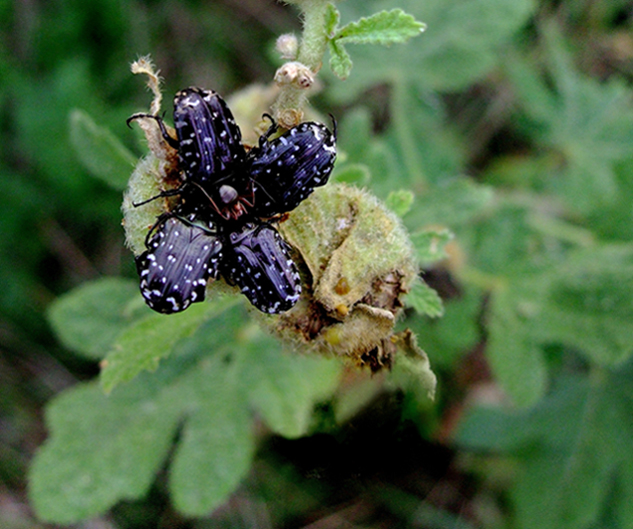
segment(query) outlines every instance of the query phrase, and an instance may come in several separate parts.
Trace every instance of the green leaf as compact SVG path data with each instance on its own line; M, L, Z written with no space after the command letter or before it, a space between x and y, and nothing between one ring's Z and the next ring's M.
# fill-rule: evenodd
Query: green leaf
M246 374L247 366L258 365L257 371L249 369L249 375L254 376L248 385L250 400L262 416L267 425L275 432L287 438L296 438L307 433L315 404L331 396L338 384L342 368L339 360L280 353L278 343L262 334L259 338L251 342L251 346L244 348L241 360L247 364L243 369Z
M370 47L357 47L353 52L354 73L346 83L333 83L329 88L329 95L338 102L347 104L360 98L361 94L372 86L398 81L418 87L422 91L456 91L462 89L482 77L498 63L499 57L507 53L507 47L514 33L527 23L537 4L531 0L424 0L390 0L375 1L367 0L361 3L341 2L339 6L343 20L354 20L376 9L400 8L420 20L424 20L428 27L422 39L403 46L386 48Z
M549 67L544 75L537 71L529 59L513 56L507 61L506 68L526 117L525 124L526 133L550 149L559 163L549 178L542 178L542 185L546 190L563 198L570 210L585 213L596 211L618 200L619 190L614 164L633 156L633 107L628 86L616 77L603 81L581 75L574 66L571 51L567 50L560 30L552 25L546 25L543 31Z
M141 304L130 303L138 297L138 286L135 282L118 278L106 278L87 283L58 298L48 309L48 319L59 339L64 345L88 358L99 360L103 358L114 342L117 336L132 322L146 312Z
M183 438L174 458L170 485L175 506L183 513L189 516L203 516L221 505L234 490L249 470L255 447L250 417L239 400L224 398L215 401L203 412L199 412L189 419L183 433Z
M614 504L619 508L633 501L633 487L618 489L618 495L610 495L614 483L632 481L627 473L633 462L633 428L630 421L632 365L630 363L616 372L594 370L590 378L576 376L557 379L554 391L534 409L517 413L503 409L476 409L467 416L458 433L458 441L479 450L500 450L504 453L513 455L517 466L516 481L512 487L510 497L513 502L517 527L537 527L545 529L575 529L581 527L604 527L600 522L601 515ZM628 507L618 512L626 517Z
M349 76L353 64L349 55L342 44L340 44L336 41L330 40L328 43L330 54L329 64L332 71L339 79L346 80Z
M431 187L426 193L416 195L416 200L411 212L405 219L405 223L409 226L419 228L420 226L441 225L453 228L470 223L478 216L489 210L493 202L494 195L493 188L481 185L464 178L450 180L439 185Z
M175 506L187 516L202 516L212 511L224 502L248 472L255 449L255 440L252 429L251 419L244 392L246 385L234 367L226 364L217 354L212 361L203 362L198 369L191 371L180 384L181 388L189 387L192 394L190 398L196 407L183 428L181 441L176 451L170 475L170 488Z
M338 26L340 19L340 13L336 7L333 3L328 3L325 18L325 29L326 33L330 39L334 36Z
M356 22L349 23L339 30L335 38L341 42L361 44L381 44L385 45L404 42L410 38L418 35L426 28L425 24L416 21L414 17L399 9L395 9L391 11L382 11L366 18L362 18Z
M495 377L504 389L517 405L527 407L539 401L545 393L547 382L547 371L542 351L529 333L529 324L521 313L521 298L519 293L509 288L495 292L492 297L488 327L489 336L486 350L486 354Z
M433 317L439 317L443 315L444 311L442 301L436 291L420 280L415 282L410 291L406 297L406 303L415 309L418 314Z
M401 190L397 191L392 191L388 196L385 202L388 208L390 209L400 217L405 216L411 208L415 197L411 191L407 190Z
M93 175L115 189L124 190L137 159L110 131L96 124L92 118L82 110L74 109L70 114L70 138L76 154L88 171Z
M348 163L340 167L336 167L332 176L332 181L340 182L348 184L353 184L361 187L367 185L371 179L371 174L368 167L366 165L358 163Z
M614 365L633 356L633 249L633 244L622 244L579 250L540 280L548 285L538 320L538 332L541 339L570 345L581 351L590 361L605 365Z
M178 410L163 399L149 378L133 386L129 386L106 397L96 383L81 384L57 397L48 407L46 415L50 436L38 453L30 470L29 483L29 496L39 518L52 523L69 524L101 514L121 499L137 499L146 493L169 450L178 425Z
M206 303L194 304L185 312L168 315L153 314L133 324L120 334L104 361L104 367L101 374L101 384L105 391L109 392L119 384L123 382L128 382L145 370L153 371L158 367L160 360L168 356L177 342L183 338L192 335L204 321L217 315L231 306L221 299Z
M145 494L168 454L178 428L182 427L170 472L170 490L177 509L190 516L201 516L222 505L249 470L255 449L251 412L251 403L275 430L295 437L307 431L315 403L331 396L339 380L341 366L339 362L322 358L283 355L277 343L252 325L244 328L246 313L241 305L234 305L208 321L189 338L180 342L170 357L161 362L155 373L143 373L106 395L96 384L83 385L65 392L51 403L47 414L50 438L38 454L32 469L30 493L39 516L50 522L69 523L101 514L121 500L138 498Z
M429 265L440 260L447 258L446 247L449 242L454 239L454 234L449 230L445 228L441 229L428 228L411 235L411 240L415 250L418 261L424 265Z

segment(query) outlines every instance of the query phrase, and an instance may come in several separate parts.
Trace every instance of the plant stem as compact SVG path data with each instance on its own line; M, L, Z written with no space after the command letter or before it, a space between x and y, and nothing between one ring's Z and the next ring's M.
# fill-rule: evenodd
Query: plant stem
M292 2L300 9L300 16L303 22L303 30L297 61L306 66L315 74L320 70L327 45L327 35L325 29L325 18L330 0L296 0ZM307 102L306 89L292 84L287 84L282 86L279 94L273 106L273 114L282 127L289 128L297 124L303 120L303 109Z
M303 32L298 57L298 61L306 65L316 74L320 69L322 65L322 59L325 53L327 44L327 36L325 32L325 18L327 11L329 0L306 0L298 4L302 12L303 26Z

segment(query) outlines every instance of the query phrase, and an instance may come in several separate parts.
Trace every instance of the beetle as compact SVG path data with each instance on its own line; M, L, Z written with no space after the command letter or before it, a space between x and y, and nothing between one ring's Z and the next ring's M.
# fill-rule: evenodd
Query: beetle
M160 218L148 234L146 241L146 251L136 258L136 265L140 280L140 290L148 306L158 312L168 314L183 311L192 303L204 300L207 283L217 277L219 265L222 259L222 241L212 222L200 222L193 214L184 217L174 213Z
M278 130L276 123L271 118L272 124L268 131L260 138L259 145L250 153L247 171L253 182L254 205L253 213L261 217L269 217L290 211L297 207L315 188L326 184L332 171L336 156L336 124L335 120L333 133L322 124L313 122L304 122L292 128L282 135L270 141L267 139Z
M174 125L176 132L176 139L169 134L161 117L143 113L135 114L127 119L128 126L134 119L147 118L156 120L165 141L178 152L179 163L183 176L183 184L177 189L170 190L135 205L141 205L162 196L183 195L183 201L208 203L222 219L236 219L246 212L245 207L251 205L249 198L252 194L250 180L243 167L246 159L246 151L241 143L241 132L230 110L223 99L217 92L194 87L189 87L176 93L174 100Z
M241 291L257 309L266 313L275 314L287 311L295 305L301 295L301 281L297 267L292 258L290 247L271 224L259 222L257 223L247 223L237 230L228 233L225 239L225 249L220 269L225 279L238 285Z

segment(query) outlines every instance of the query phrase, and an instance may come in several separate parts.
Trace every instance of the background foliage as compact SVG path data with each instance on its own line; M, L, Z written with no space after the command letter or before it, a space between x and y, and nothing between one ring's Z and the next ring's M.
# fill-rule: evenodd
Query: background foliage
M310 524L409 527L625 528L633 525L632 369L633 337L633 50L631 2L623 0L455 0L347 1L340 4L342 24L382 9L401 8L427 24L426 33L405 44L383 48L346 43L354 67L345 83L323 71L325 86L312 105L340 118L340 148L345 156L337 177L364 185L383 198L403 188L416 196L403 220L415 238L424 237L424 228L450 228L454 235L442 264L429 266L424 277L445 299L445 316L434 321L409 312L402 325L414 329L440 380L433 405L414 386L348 371L339 382L337 369L309 357L290 364L237 303L191 308L204 326L193 334L175 321L176 351L154 374L145 373L106 400L95 378L98 363L118 332L142 316L131 255L124 249L120 220L120 172L146 149L138 134L125 128L125 118L146 106L149 96L127 67L139 54L151 53L166 79L166 95L188 85L212 87L226 95L253 82L268 82L276 66L271 44L279 34L299 29L295 10L272 2L122 2L110 1L0 2L0 166L4 204L0 222L0 479L0 526L42 528L26 498L26 472L40 475L30 491L41 517L62 523L104 511L98 521L108 527L294 527ZM81 454L82 438L119 440L89 447L103 456L98 473L106 487L58 467L50 476L45 451L30 465L49 428L77 432L77 436L58 437L54 446ZM170 451L175 435L184 447L226 446L215 455L214 473L203 473L191 450ZM47 504L64 470L76 480L78 505ZM82 157L82 141L95 126L106 128L103 144L126 147ZM48 306L73 288L100 277L105 280L80 286L82 306L68 296ZM204 509L222 493L230 499L211 515ZM197 400L218 404L202 416ZM48 407L45 429L42 406L71 386ZM197 480L207 480L206 488L187 490ZM74 464L95 465L87 453ZM243 415L247 405L259 420ZM150 438L152 450L139 451Z

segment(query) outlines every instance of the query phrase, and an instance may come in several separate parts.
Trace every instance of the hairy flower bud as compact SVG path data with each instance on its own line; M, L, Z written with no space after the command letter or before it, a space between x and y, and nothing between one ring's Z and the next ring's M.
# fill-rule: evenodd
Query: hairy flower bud
M305 65L296 61L288 62L281 66L277 71L274 78L275 82L280 86L291 85L297 88L304 89L308 88L314 84L314 73Z
M348 357L359 363L373 363L372 357L385 357L377 362L390 366L390 358L395 348L393 330L396 319L402 308L401 298L416 278L417 268L408 236L396 215L389 210L376 198L363 190L340 184L331 184L319 190L299 206L279 228L284 237L295 247L300 256L298 260L304 279L304 294L294 309L274 319L266 319L267 323L284 339L325 352Z
M295 60L297 56L298 48L298 40L296 36L292 34L283 34L278 37L276 41L276 49L280 54L283 59L290 60Z

